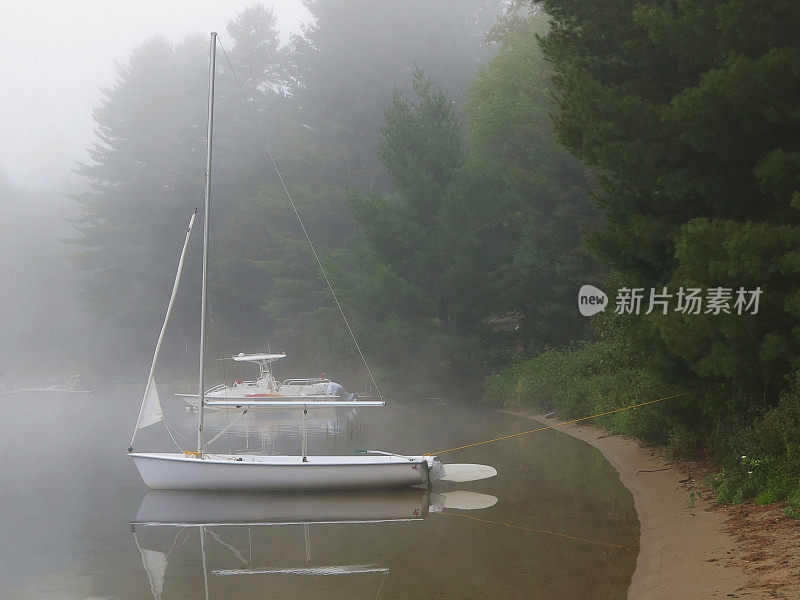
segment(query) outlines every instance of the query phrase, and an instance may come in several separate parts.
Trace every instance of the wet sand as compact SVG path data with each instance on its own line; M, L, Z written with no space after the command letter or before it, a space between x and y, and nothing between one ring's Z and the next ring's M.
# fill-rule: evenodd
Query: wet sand
M715 506L709 491L701 486L705 473L701 465L670 460L662 452L645 446L634 439L609 433L599 427L582 424L569 424L556 429L597 447L619 473L622 483L632 492L641 527L640 551L628 594L630 600L685 600L719 598L800 598L800 571L792 570L799 560L800 521L777 519L777 507L770 512L757 507L743 516L741 507L731 508ZM503 412L553 425L560 421L530 412L509 410ZM761 557L760 570L753 568L753 556ZM763 524L765 520L774 528L764 536ZM794 557L785 555L794 542Z

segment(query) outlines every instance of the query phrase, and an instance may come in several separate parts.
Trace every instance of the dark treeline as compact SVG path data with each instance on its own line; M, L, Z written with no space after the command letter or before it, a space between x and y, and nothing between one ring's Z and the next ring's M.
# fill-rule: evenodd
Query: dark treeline
M211 333L217 355L266 347L267 343L287 349L296 368L339 370L355 357L341 319L330 312L332 301L266 154L271 148L314 240L325 257L356 245L357 231L345 198L348 187L388 191L392 182L376 156L384 110L396 89L409 90L415 67L424 70L453 102L461 102L472 75L490 52L483 39L502 10L502 0L454 0L430 6L425 2L306 2L314 21L284 47L280 46L272 12L257 4L235 16L221 37L246 97L245 101L224 55L219 51L214 164L214 206L211 281ZM107 341L104 357L111 363L147 361L168 298L184 227L193 208L202 200L205 147L207 36L197 35L175 45L154 37L135 50L95 111L98 140L87 163L77 170L92 183L92 190L79 198L83 211L78 262L85 272L83 295L93 314L106 320L118 334ZM169 364L194 365L198 333L199 237L195 235L165 353Z
M579 416L676 392L691 393L662 405L605 419L606 425L683 453L709 453L726 468L718 483L723 500L737 500L757 494L763 502L789 497L800 511L800 433L798 259L800 192L800 51L796 39L800 18L797 2L612 2L460 0L433 2L307 1L314 21L284 47L279 44L273 15L258 4L234 17L222 39L248 100L244 100L223 54L219 65L211 287L213 355L280 347L291 354L290 370L325 370L355 388L364 383L360 360L267 157L266 146L274 153L351 322L385 389L404 396L446 395L523 403ZM83 197L79 261L85 272L83 294L89 308L119 333L107 342L109 361L146 362L169 294L184 223L202 195L207 39L194 36L175 46L154 38L135 51L96 111L99 141L81 172L94 186ZM612 294L620 287L762 289L758 315L680 313L619 315L611 307L589 320L577 313L576 292L583 283L596 283ZM195 362L200 248L196 237L168 344L171 363L185 369Z
M518 361L490 380L493 391L517 402L532 398L574 416L688 390L690 395L653 408L606 418L606 425L653 442L667 444L677 453L709 452L725 469L716 482L723 500L735 502L756 494L763 503L790 497L790 512L800 518L800 389L798 385L798 305L800 221L800 50L795 33L800 25L800 6L795 2L643 2L547 0L542 6L551 17L550 30L539 39L553 73L558 101L555 123L558 140L598 176L592 194L604 220L585 234L587 250L603 264L605 287L613 291L623 286L674 292L682 288L731 288L730 312L691 314L657 310L646 316L609 313L593 319L593 337ZM758 315L738 315L733 302L738 289L762 291Z

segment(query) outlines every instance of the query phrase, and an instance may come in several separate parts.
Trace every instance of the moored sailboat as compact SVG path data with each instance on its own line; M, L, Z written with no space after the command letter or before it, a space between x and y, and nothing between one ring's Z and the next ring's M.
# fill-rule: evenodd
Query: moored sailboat
M384 406L384 400L341 399L337 396L294 398L258 397L239 399L206 397L204 378L209 223L211 204L211 178L216 50L216 33L212 33L210 45L207 144L203 246L200 340L200 365L197 400L198 410L197 443L195 450L176 453L134 452L133 444L138 430L163 420L163 414L154 381L154 371L160 347L177 291L186 250L194 221L192 216L179 262L178 271L162 329L158 339L138 419L128 451L146 484L152 489L277 491L300 490L338 490L429 485L437 479L446 479L446 469L434 456L416 455L409 456L377 451L367 451L353 456L308 456L306 423L308 411L320 408ZM208 453L205 447L220 437L222 431L209 441L204 440L204 413L207 406L227 407L241 407L244 412L253 407L284 407L302 408L303 449L300 455L263 456ZM488 466L479 478L492 476L497 473ZM272 361L275 355L264 355L263 361ZM335 294L328 280L330 289L338 306ZM317 255L303 227L312 250ZM341 313L352 335L349 324Z

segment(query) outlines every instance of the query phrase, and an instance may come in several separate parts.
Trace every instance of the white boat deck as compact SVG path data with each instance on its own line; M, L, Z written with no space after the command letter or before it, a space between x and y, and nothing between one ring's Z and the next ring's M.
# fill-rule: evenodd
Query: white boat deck
M297 455L262 455L220 454L207 452L201 459L175 453L130 453L132 457L141 456L165 460L185 461L189 460L210 463L226 464L232 462L247 464L254 463L261 465L267 464L276 466L287 465L324 465L329 466L340 465L344 466L361 465L384 465L401 463L408 464L422 461L433 462L433 457L427 456L411 456L388 454L325 455L309 455L305 457Z

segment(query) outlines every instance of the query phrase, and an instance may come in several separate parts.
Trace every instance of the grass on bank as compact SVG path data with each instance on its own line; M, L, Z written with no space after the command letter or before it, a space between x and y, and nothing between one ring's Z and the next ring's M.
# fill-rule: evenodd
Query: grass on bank
M799 371L781 395L776 405L753 409L754 404L748 400L753 392L729 385L697 385L690 395L655 405L597 418L598 423L608 430L633 436L649 444L666 446L675 457L709 457L722 468L711 482L721 503L737 504L751 498L763 505L787 499L787 514L800 520L800 375ZM576 418L684 391L668 386L644 366L643 357L637 356L628 344L612 341L579 342L562 350L551 349L509 365L486 380L487 396L506 405L528 407L543 411L555 410L562 418Z

